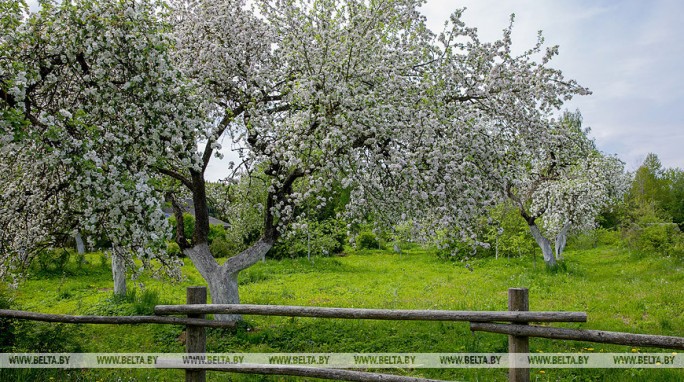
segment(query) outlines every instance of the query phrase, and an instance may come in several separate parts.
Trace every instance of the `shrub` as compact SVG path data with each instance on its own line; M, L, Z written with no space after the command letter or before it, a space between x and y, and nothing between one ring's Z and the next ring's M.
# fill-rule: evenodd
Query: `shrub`
M194 216L188 213L183 213L183 222L184 232L186 239L192 239L194 232L195 220ZM174 215L169 218L169 223L171 224L174 235L175 235L177 223Z
M612 229L599 228L595 230L597 234L597 240L599 244L604 245L618 245L621 240L620 232L616 230Z
M342 220L334 219L330 219L320 223L321 231L324 236L330 238L332 241L327 251L331 254L335 254L340 253L344 250L344 246L347 242L347 233L346 224Z
M437 246L436 253L437 257L444 260L457 261L466 261L477 254L477 247L472 243L456 240L448 240L445 242L439 243ZM481 253L487 253L487 249L481 248Z
M175 242L168 242L167 245L167 254L171 256L181 256L182 252L179 245Z
M85 254L86 253L77 253L76 256L76 264L79 270L83 269L83 266L87 264L87 260Z
M665 255L682 254L684 247L684 236L675 223L652 223L644 226L633 226L624 232L625 239L630 247L638 250L642 252L650 252Z
M459 243L456 235L450 235L455 238L450 241L448 254L449 258L463 259L473 257L496 257L517 257L533 255L539 252L539 248L530 233L529 226L520 215L518 209L509 203L503 203L491 207L486 217L482 217L475 228L477 237L476 241L480 242L484 245L477 244L472 238L463 243Z
M139 297L133 299L133 309L136 315L153 315L155 306L160 304L161 300L159 294L157 290L146 289L141 293Z
M244 271L239 273L239 282L241 286L246 284L262 282L270 279L270 274L262 269L256 269L252 267Z
M82 349L80 342L82 335L82 325L73 325L57 323L47 323L24 320L20 320L15 323L15 328L14 341L12 349L15 352L64 353L80 352Z
M158 289L143 289L140 293L136 287L128 290L126 294L122 296L113 294L108 297L97 302L86 309L85 314L90 315L120 316L141 315L153 315L155 305L165 304L161 299Z
M226 232L224 227L221 225L215 224L211 224L209 228L210 228L208 234L208 239L209 243L213 243L214 240L223 240L225 241L226 236Z
M6 318L0 318L0 352L10 352L11 349L14 342L14 329L13 320ZM0 309L11 309L11 300L0 288Z
M285 238L281 238L267 254L268 257L276 259L306 257L309 253L312 255L322 255L326 256L342 252L346 239L346 229L344 225L340 220L334 219L329 219L319 222L308 222L308 230L303 230L296 233Z
M233 255L237 252L235 246L230 244L226 240L217 238L208 246L213 256L216 258L228 257Z
M679 234L678 227L673 223L670 224L666 223L656 224L648 226L641 230L640 241L640 245L646 249L652 249L656 251L668 251L674 244L676 235Z
M103 252L99 252L100 266L100 267L104 269L108 269L110 268L107 255Z
M568 241L568 247L577 250L587 250L592 249L597 247L599 243L599 236L597 230L591 230L586 232L582 232L569 238Z
M364 231L359 233L356 239L356 244L358 249L380 249L380 244L376 236L373 232L369 231Z
M56 271L60 273L63 272L70 259L70 253L65 249L47 249L49 250L44 250L39 253L36 258L38 266L40 270L45 272Z

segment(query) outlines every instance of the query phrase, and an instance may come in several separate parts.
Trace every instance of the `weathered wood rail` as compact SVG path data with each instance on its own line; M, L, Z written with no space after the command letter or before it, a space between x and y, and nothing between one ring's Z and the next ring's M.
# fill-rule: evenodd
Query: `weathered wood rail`
M208 327L235 327L234 323L202 319L174 317L146 316L85 316L56 314L36 313L34 312L0 309L0 317L46 322L64 323L71 324L162 324L185 325L196 325Z
M564 312L498 311L452 311L430 310L401 310L379 309L331 308L296 306L258 305L240 304L200 304L196 305L159 305L155 307L155 314L161 315L180 314L240 314L270 316L305 317L347 319L401 320L442 321L493 322L587 322L587 315L583 312Z
M449 382L447 381L387 374L374 373L359 371L339 369L323 369L308 367L287 367L269 366L269 368L258 367L252 368L249 367L231 368L231 372L250 374L284 375L337 380L357 382ZM217 371L227 371L224 369L206 369Z
M190 287L187 291L187 305L160 305L155 307L155 316L81 316L50 314L0 309L0 317L38 321L80 324L169 324L186 326L186 346L188 354L206 353L205 327L233 327L234 323L205 319L205 314L238 314L272 316L306 317L346 319L451 321L469 322L471 330L505 334L509 336L509 353L529 353L529 337L537 337L645 347L653 347L684 350L684 338L677 337L591 330L582 330L529 325L530 322L587 322L587 315L583 312L530 312L528 290L524 288L513 288L508 291L508 311L457 311L364 309L291 306L277 306L238 304L232 305L206 304L207 294L205 287ZM219 368L215 370L242 373L285 375L352 381L401 382L437 382L421 378L348 370L270 365L257 367L246 365L228 368ZM509 381L530 381L529 369L512 366L509 370ZM197 369L177 366L186 370L186 381L205 381L207 368ZM184 315L187 317L166 317L173 314Z
M644 347L651 347L684 350L684 338L682 337L637 334L594 330L586 330L559 328L536 326L529 326L489 323L479 323L473 322L470 326L471 331L481 331L527 337L538 337L550 339L570 340Z

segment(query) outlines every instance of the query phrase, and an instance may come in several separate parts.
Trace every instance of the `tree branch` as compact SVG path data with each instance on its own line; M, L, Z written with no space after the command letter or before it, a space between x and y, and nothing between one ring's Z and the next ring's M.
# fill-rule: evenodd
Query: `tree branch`
M155 166L154 169L160 173L168 176L179 181L190 190L192 191L193 187L193 186L192 182L181 174L173 170L164 168L163 167Z
M166 198L170 201L172 207L174 216L176 220L176 228L175 241L179 246L181 250L183 250L190 247L190 246L185 235L184 223L183 212L180 205L172 192L167 192Z
M487 97L483 96L463 95L465 96L456 96L446 97L445 100L446 103L455 102L459 102L461 103L469 101L479 100L486 99L486 98Z
M277 229L277 225L275 219L271 210L272 210L276 202L286 202L286 196L292 194L292 186L297 179L305 175L303 170L299 168L290 173L290 174L279 189L268 194L268 197L264 221L264 238L274 242L278 238L280 234Z
M273 246L276 240L264 236L251 246L237 255L230 258L223 264L222 268L225 272L232 273L238 272L250 267L260 261Z
M244 105L241 105L236 108L231 110L228 110L223 118L219 124L219 127L216 135L216 139L220 138L223 134L227 128L229 124L233 121L235 117L243 113L244 109ZM209 161L210 161L214 150L212 146L215 141L211 139L209 139L205 147L202 158L203 168L202 167L203 173L208 165Z
M0 99L4 100L11 108L15 107L17 104L17 102L14 97L5 91L5 89L0 87Z

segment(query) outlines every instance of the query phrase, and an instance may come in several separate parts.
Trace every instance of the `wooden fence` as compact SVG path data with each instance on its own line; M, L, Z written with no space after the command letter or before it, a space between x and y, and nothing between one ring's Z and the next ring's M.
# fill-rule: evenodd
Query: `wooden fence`
M78 316L47 314L0 309L0 317L41 321L80 324L173 324L186 326L186 348L188 353L206 353L205 327L231 327L233 323L205 319L205 314L238 314L276 316L352 319L446 321L460 321L469 322L471 331L483 331L504 334L509 336L509 353L529 353L529 337L539 337L564 340L574 340L623 345L653 347L684 350L684 338L678 337L557 328L529 325L530 322L586 322L588 316L583 312L529 312L529 297L527 288L513 288L508 290L508 311L457 311L411 310L359 309L237 304L232 305L206 304L207 294L205 287L190 287L187 291L187 305L160 305L155 307L155 316ZM349 370L268 365L257 367L247 365L215 370L245 373L288 375L352 381L414 382L434 381L426 379ZM512 366L509 370L509 381L530 381L529 369ZM186 381L206 381L206 369L194 369L183 367L186 371ZM185 315L188 317L165 317L172 314Z

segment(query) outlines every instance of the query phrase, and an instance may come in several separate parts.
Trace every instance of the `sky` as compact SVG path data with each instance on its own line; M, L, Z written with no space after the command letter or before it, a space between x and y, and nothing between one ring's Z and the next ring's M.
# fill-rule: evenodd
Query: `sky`
M615 154L624 161L628 170L636 170L648 153L656 153L665 167L684 167L684 55L684 25L679 18L684 12L684 3L680 0L552 0L428 0L422 8L432 31L442 31L444 22L456 8L466 8L463 19L468 26L477 27L482 41L492 41L501 37L503 29L508 26L510 15L516 13L513 34L514 50L520 52L535 45L538 30L542 30L547 46L560 45L560 54L551 63L556 69L561 69L566 77L574 79L592 91L592 95L575 98L564 107L571 110L579 109L583 116L583 125L591 128L591 135L604 153ZM207 171L207 179L214 180L224 176L225 165L214 158ZM37 0L32 0L28 2L35 7Z
M536 41L538 31L542 30L547 45L560 45L560 53L550 64L592 91L592 95L575 98L564 106L571 110L579 109L583 117L583 125L591 128L591 134L601 151L610 154L617 154L625 163L628 170L634 170L641 164L648 153L656 153L664 166L684 168L684 49L684 24L680 21L684 12L684 2L677 0L612 0L552 0L429 0L422 9L432 30L441 30L445 21L454 8L467 8L462 20L469 26L477 27L482 40L491 41L500 38L503 29L508 25L510 14L515 12L515 21L512 35L514 46L520 52L532 46Z

